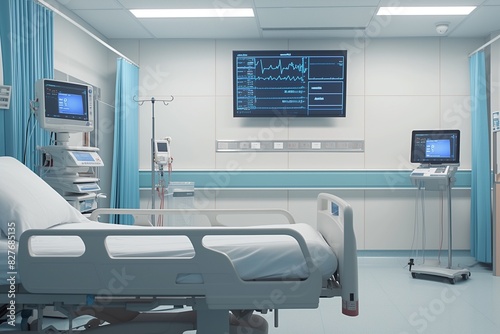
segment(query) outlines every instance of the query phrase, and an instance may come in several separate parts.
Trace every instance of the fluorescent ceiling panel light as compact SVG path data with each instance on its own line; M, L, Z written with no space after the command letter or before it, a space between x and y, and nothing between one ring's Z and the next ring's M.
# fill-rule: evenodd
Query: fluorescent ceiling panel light
M467 15L471 13L477 6L448 6L446 7L380 7L376 15L430 15Z
M210 9L131 9L132 14L139 18L216 18L239 17L254 17L254 13L252 8L212 8Z

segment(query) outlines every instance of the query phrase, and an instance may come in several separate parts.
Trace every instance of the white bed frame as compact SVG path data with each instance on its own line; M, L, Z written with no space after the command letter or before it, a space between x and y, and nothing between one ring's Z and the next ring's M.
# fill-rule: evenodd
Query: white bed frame
M190 239L196 254L193 258L111 258L104 244L110 230L29 230L23 233L19 242L18 265L24 290L17 293L16 305L40 310L47 305L54 305L56 309L65 312L71 319L78 314L77 309L83 305L98 309L115 308L142 311L150 310L160 305L189 305L196 313L194 328L198 334L230 333L229 311L240 310L255 310L263 312L280 309L317 308L321 297L342 297L342 313L349 316L358 316L358 284L356 242L353 227L353 214L350 205L340 198L323 192L317 199L317 228L338 258L338 270L330 280L324 282L320 272L311 261L306 261L311 276L301 281L244 281L239 278L230 260L225 254L203 247L202 238L208 235L256 235L256 230L243 227L225 227L219 218L225 215L245 214L282 214L290 224L294 223L292 216L284 210L147 210L101 209L95 210L90 220L95 220L102 215L112 214L147 215L166 214L199 215L207 217L213 227L193 227L166 229L149 228L139 229L117 229L112 231L113 236L183 235ZM31 256L28 239L38 236L79 236L85 245L85 253L78 257L53 257ZM258 229L258 234L277 235L287 235L296 239L306 260L312 258L301 234L283 224L283 228L272 228ZM177 273L201 273L205 282L197 284L176 284ZM164 333L181 333L192 328L179 323L179 327L173 326L170 332L166 328ZM98 327L106 334L114 325ZM155 326L152 322L140 326ZM37 326L41 329L41 317ZM124 326L120 333L126 333Z

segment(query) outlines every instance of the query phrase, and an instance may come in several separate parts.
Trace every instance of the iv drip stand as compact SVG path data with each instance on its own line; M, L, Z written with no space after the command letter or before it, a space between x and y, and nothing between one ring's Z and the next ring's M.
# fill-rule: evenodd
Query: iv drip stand
M164 99L160 100L153 97L149 99L145 99L141 100L137 99L134 96L134 101L139 103L139 106L143 105L145 102L150 101L152 106L152 127L151 148L151 180L151 208L155 210L155 186L156 182L155 177L155 160L154 155L155 149L154 151L155 131L155 102L158 101L163 102L164 105L167 105L175 99L172 95L169 99ZM154 222L154 219L151 221Z

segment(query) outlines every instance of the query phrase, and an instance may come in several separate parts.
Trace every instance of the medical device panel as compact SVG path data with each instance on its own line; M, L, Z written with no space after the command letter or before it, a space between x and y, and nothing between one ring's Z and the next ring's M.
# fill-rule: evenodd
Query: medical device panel
M36 97L38 104L36 115L41 127L49 131L61 133L86 132L94 131L93 88L89 85L46 79L41 79L36 82L35 89Z
M98 153L99 149L94 147L76 146L52 145L54 146L46 146L42 148L46 153L50 154L53 161L52 167L100 167L104 166L103 162Z
M165 139L161 140L155 140L154 146L155 152L155 163L159 165L166 165L171 162L170 140L171 139Z
M460 161L460 130L414 130L412 133L411 148L411 154L410 161L413 163L419 163L423 165L458 165Z

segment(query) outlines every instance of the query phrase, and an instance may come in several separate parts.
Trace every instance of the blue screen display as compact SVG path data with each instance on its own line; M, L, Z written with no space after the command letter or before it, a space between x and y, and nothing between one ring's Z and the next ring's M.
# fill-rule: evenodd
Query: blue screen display
M79 161L94 162L95 160L91 154L87 152L80 152L74 151L72 152L76 160Z
M443 164L459 164L460 158L460 130L416 130L412 131L411 154L411 162L413 163L442 165Z
M450 158L451 156L451 149L450 140L446 139L441 139L435 140L429 139L426 143L426 154L425 154L427 158Z
M83 100L81 95L62 93L58 93L58 99L59 113L63 114L80 115L84 115L84 105Z

